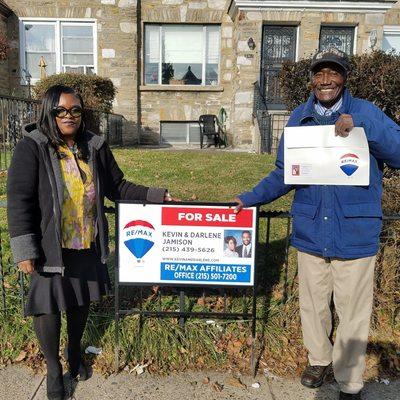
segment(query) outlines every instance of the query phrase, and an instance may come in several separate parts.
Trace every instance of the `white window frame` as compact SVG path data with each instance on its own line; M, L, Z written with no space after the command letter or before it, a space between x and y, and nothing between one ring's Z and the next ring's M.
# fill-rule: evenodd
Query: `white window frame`
M210 87L218 86L220 84L221 56L221 24L186 24L182 23L166 24L154 24L146 23L145 26L144 32L146 32L146 26L159 26L159 51L158 74L158 83L153 84L145 82L145 71L146 65L145 52L146 36L144 33L143 37L144 39L142 49L143 47L143 52L142 56L143 60L143 65L142 84L148 86L164 86L168 87L172 84L162 84L162 47L163 45L162 40L163 26L172 26L170 25L185 27L183 26L188 26L201 25L203 28L203 39L202 62L202 81L201 85L191 85L189 86L203 87L203 86ZM219 41L218 56L219 54L218 63L218 80L216 85L205 85L206 67L206 63L207 51L206 47L207 43L207 26L219 26ZM187 86L189 85L176 85L179 86Z
M400 36L400 26L398 25L385 25L384 24L383 29L382 39L381 50L383 46L383 39L386 33L387 34L394 34L398 33ZM395 53L400 54L400 49Z
M62 37L61 32L62 26L91 26L93 29L93 54L94 62L93 64L94 74L97 74L98 68L97 28L97 19L56 18L41 18L37 17L33 18L24 17L19 18L20 46L21 85L28 85L22 70L26 70L26 62L25 51L26 47L24 26L25 24L40 25L53 25L55 28L55 47L56 69L56 73L65 72L65 67L62 63L63 50L62 47ZM31 78L31 84L35 84L40 79ZM66 65L69 67L75 67L72 65ZM75 68L83 65L76 65ZM84 66L85 73L87 66Z

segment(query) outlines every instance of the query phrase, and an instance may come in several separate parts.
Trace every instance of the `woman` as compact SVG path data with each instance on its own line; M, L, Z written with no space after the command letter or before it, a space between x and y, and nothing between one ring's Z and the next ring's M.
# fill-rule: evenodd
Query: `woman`
M170 201L171 197L165 189L143 187L126 181L104 139L91 133L85 129L84 105L81 96L69 87L58 85L52 87L45 93L38 122L25 127L24 137L16 147L8 174L8 220L13 256L20 270L32 276L25 313L33 317L34 329L47 364L47 397L53 400L63 399L65 395L59 353L61 311L66 311L68 339L67 354L70 378L85 380L86 372L82 362L80 344L88 316L90 302L98 300L110 291L110 281L105 263L108 253L108 228L104 210L104 196L113 201L119 199L132 199L156 202Z
M226 236L225 239L226 247L224 251L224 256L227 257L239 257L239 254L235 251L236 245L237 247L237 242L234 236Z

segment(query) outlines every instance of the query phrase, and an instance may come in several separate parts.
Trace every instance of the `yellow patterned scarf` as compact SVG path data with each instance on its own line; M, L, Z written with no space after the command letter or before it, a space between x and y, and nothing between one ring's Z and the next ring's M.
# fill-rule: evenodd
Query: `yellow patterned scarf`
M58 151L65 156L60 160L62 174L64 186L62 213L62 248L77 249L77 250L90 248L94 238L95 208L95 191L92 172L88 164L76 157L73 151L66 146L61 146Z

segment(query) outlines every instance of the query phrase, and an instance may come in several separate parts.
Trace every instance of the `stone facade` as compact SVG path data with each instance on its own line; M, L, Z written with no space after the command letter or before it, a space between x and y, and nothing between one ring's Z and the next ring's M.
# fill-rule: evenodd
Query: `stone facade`
M201 114L218 114L222 106L228 114L227 127L229 133L232 111L234 67L233 30L233 24L227 13L228 2L224 0L193 1L185 0L148 0L141 3L141 13L142 31L145 23L213 24L221 24L221 44L219 78L219 86L199 86L149 85L145 86L141 81L140 92L140 118L142 127L141 144L159 142L160 138L160 121L181 121L198 120ZM141 55L141 63L143 66L143 55Z
M10 92L9 69L9 62L8 57L6 60L0 61L0 95L8 95ZM8 41L8 29L7 24L8 18L11 14L11 10L4 4L0 0L0 35Z
M21 80L19 53L19 28L18 17L39 18L91 19L97 21L97 32L98 74L112 79L118 91L115 101L114 112L124 115L126 122L124 128L124 142L129 143L137 142L138 137L137 128L137 105L138 97L137 82L137 0L87 0L83 2L79 0L59 0L55 1L45 0L7 0L7 4L14 11L14 16L9 17L8 28L12 49L9 62L10 72L11 93L15 95L27 95L27 87L20 84Z
M378 38L374 48L381 48L384 25L400 26L400 5L396 4L389 11L379 8L374 11L370 9L347 10L343 7L332 10L333 2L327 1L325 8L316 10L304 8L269 7L267 1L256 8L239 6L247 0L88 0L84 2L77 0L8 0L7 4L15 14L6 20L0 18L0 29L7 30L12 50L8 62L0 63L1 72L6 75L7 66L9 79L0 82L0 91L16 95L27 95L27 87L20 85L21 77L19 61L19 17L40 18L91 19L97 22L97 34L98 74L112 79L118 91L114 106L114 112L124 115L126 121L124 129L124 143L156 144L160 142L160 124L164 121L196 121L201 114L218 114L222 107L227 111L227 126L229 145L253 150L258 148L259 132L253 119L254 83L260 79L263 24L297 25L298 42L297 58L308 56L318 48L321 25L356 26L356 54L371 50L370 35L374 29ZM147 23L168 24L219 24L221 37L218 86L167 85L145 85L143 81L144 59L144 28ZM251 37L256 46L252 50L247 42Z
M381 11L374 12L370 10L360 11L316 11L304 9L271 9L241 10L239 6L232 10L235 2L232 2L230 13L234 22L234 47L236 54L234 71L236 71L234 92L235 100L232 109L233 117L231 123L234 128L231 133L234 139L234 143L243 147L247 145L257 150L257 138L259 134L253 123L253 84L260 79L260 71L262 47L262 29L264 24L273 25L290 25L297 26L298 42L297 59L308 57L316 52L319 46L319 35L321 25L343 26L351 26L356 27L355 48L355 53L359 54L372 49L370 42L370 33L375 28L377 32L377 42L373 48L382 48L383 25L400 25L400 14L399 3L389 11ZM255 43L255 48L252 52L247 45L247 41L251 36ZM273 132L278 130L272 125ZM278 110L277 115L283 112ZM282 117L276 120L281 121Z
M10 92L10 83L8 77L9 73L8 72L9 68L8 59L5 60L1 61L0 62L0 95L8 95ZM6 38L8 37L7 32L7 17L2 15L0 15L0 35L1 35Z

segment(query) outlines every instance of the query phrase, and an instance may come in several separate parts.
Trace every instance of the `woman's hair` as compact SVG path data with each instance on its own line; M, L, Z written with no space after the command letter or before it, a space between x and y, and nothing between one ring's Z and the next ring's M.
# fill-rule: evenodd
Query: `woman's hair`
M42 102L37 125L39 131L49 139L51 145L60 157L60 154L58 150L59 146L64 144L63 140L58 127L52 110L57 107L62 94L72 94L80 101L82 109L84 110L84 103L81 95L72 88L64 85L53 85L45 93ZM87 160L88 153L87 148L82 141L83 134L85 130L85 114L83 111L81 122L75 140L78 150L78 157L82 159Z
M234 242L236 248L237 242L237 241L234 236L226 236L224 240L227 245L231 240Z

